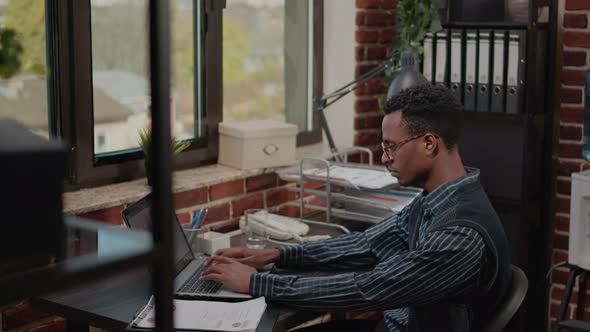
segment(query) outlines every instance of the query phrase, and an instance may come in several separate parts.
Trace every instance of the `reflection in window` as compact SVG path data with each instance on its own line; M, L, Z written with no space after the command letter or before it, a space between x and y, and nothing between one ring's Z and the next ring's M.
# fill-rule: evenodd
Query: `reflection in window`
M45 0L0 0L0 27L14 29L17 33L24 50L21 60L22 64L21 73L9 79L0 79L0 117L6 117L15 119L41 136L49 137L47 89L47 79L46 75L39 74L39 68L46 66L45 4Z
M92 57L93 75L94 145L95 154L115 153L138 147L139 130L150 126L149 46L148 41L147 0L91 0ZM192 0L171 0L172 18L172 79L170 107L172 134L179 139L190 139L203 136L201 128L202 118L199 107L195 107L194 43L200 44L200 38L193 31L194 9L197 9L196 18L200 16L200 5L194 8Z
M223 121L243 121L253 119L273 119L297 124L300 131L312 130L311 114L312 84L310 71L312 62L313 0L290 1L286 0L228 0L223 16L223 80L224 92Z

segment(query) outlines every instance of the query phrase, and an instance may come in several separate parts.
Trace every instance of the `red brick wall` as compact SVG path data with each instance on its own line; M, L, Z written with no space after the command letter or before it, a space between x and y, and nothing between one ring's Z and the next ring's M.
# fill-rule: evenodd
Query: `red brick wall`
M299 208L286 206L287 202L292 201L298 198L298 193L286 189L296 185L281 180L275 172L226 182L174 194L174 206L181 223L190 223L196 211L202 207L208 207L209 211L205 224L218 231L229 231L237 228L238 218L242 215L244 210L250 208L265 208L272 212L284 215L299 216ZM29 332L50 331L65 331L65 324L62 318L52 316L32 310L26 301L0 308L2 317L0 331L6 331L10 329L16 329ZM121 205L87 213L79 216L115 225L123 225L121 212L126 206ZM315 185L312 183L307 183L306 187Z
M356 24L355 39L356 43L355 50L356 65L355 74L357 78L364 73L376 67L391 56L391 43L395 35L394 29L396 0L356 0ZM355 91L356 96L354 107L355 112L354 119L354 145L368 147L373 151L375 160L380 162L381 152L379 145L381 138L381 121L383 116L380 110L379 96L387 91L382 77L374 79Z
M556 212L554 218L554 233L552 264L568 260L568 241L571 183L571 173L589 169L590 165L582 160L582 134L584 102L583 97L584 75L589 66L588 57L590 49L590 32L588 22L588 14L590 14L590 0L565 0L565 9L563 16L561 31L563 39L562 65L560 69L560 90L558 168L556 182L556 195L555 200ZM557 316L567 277L567 269L558 268L551 273L551 298L549 303L551 328L552 330ZM570 318L576 307L575 305L570 305L568 312ZM586 308L586 320L590 319L590 310ZM590 295L585 303L590 303Z
M238 219L246 208L265 208L272 212L286 215L289 209L284 204L297 198L299 194L286 189L295 185L281 180L275 172L241 179L233 180L174 194L174 206L178 217L181 223L189 223L200 208L207 207L209 211L205 225L212 225L216 229L220 228L227 229L236 228ZM124 224L120 213L125 206L117 206L80 215L82 217L103 221L112 224Z

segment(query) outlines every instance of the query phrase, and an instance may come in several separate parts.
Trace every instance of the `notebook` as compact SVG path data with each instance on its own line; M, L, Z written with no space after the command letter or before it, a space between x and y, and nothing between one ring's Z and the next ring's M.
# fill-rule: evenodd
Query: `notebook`
M234 292L234 291L220 283L209 281L205 281L199 280L200 275L206 268L204 264L208 258L202 254L194 254L191 249L176 215L174 215L173 228L173 237L175 261L174 270L175 275L174 284L175 296L182 298L194 299L199 298L217 299L228 301L237 301L251 299L251 295ZM137 202L129 206L122 211L123 218L127 226L131 228L150 230L152 225L151 218L151 207L152 205L151 194L149 194Z

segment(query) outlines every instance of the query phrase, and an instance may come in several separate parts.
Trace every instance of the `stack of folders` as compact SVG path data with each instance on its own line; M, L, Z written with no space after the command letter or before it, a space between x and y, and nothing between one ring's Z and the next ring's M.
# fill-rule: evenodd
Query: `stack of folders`
M436 34L428 33L425 38L424 43L423 74L432 84L448 86L456 98L461 101L466 111L489 112L513 114L518 114L522 108L524 94L526 49L526 30L486 29L444 29Z
M196 330L217 331L255 331L266 308L266 303L264 297L259 298L247 301L233 303L208 301L180 300L173 300L174 320L175 331L181 330L192 331ZM154 297L152 296L146 305L140 310L131 323L128 329L133 331L154 330L156 326Z

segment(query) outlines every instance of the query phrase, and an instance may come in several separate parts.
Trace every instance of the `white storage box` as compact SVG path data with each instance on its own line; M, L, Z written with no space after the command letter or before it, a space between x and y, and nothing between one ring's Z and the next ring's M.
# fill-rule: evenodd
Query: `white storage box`
M250 169L270 167L290 165L295 162L296 138L298 130L296 125L270 120L254 120L256 121L238 122L225 122L219 124L219 154L218 163L229 166L241 169Z
M195 243L196 243L196 248L194 248L195 252L201 253L205 253L211 255L220 249L229 248L231 243L231 236L226 233L222 233L211 231L206 231L208 232L201 233L197 235Z
M568 260L570 264L576 265L584 269L590 270L590 170L578 173L572 173L571 201L570 206L569 246Z

